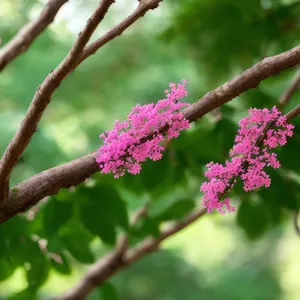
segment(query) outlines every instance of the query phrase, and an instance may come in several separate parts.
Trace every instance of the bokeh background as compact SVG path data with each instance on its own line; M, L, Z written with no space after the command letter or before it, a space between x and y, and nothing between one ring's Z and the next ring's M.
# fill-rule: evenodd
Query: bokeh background
M192 0L188 1L166 0L157 9L148 13L127 31L91 57L66 79L55 93L35 135L13 174L12 185L46 169L78 157L96 149L102 144L97 135L112 127L115 119L124 120L134 104L155 102L163 97L169 82L178 82L183 78L188 81L188 102L192 103L208 92L266 56L276 54L300 44L300 1L284 0ZM89 265L110 250L115 241L116 233L127 227L127 215L148 202L150 209L149 216L130 231L132 244L149 235L156 235L162 223L172 219L179 219L194 207L202 204L199 187L204 180L205 164L213 160L223 162L233 143L238 120L247 114L248 107L273 107L296 73L293 69L263 82L258 89L252 90L201 119L169 146L163 159L156 163L146 163L141 176L127 176L117 180L98 174L79 187L46 199L39 205L22 216L18 216L0 226L0 299L37 299L60 294L70 288L83 276ZM235 300L300 300L300 238L294 231L291 213L300 207L300 149L300 120L296 119L295 137L279 153L283 168L272 172L272 187L246 194L238 184L231 195L238 209L237 213L229 215L209 214L162 244L161 250L146 257L115 276L103 287L94 291L88 299L116 300L180 300L184 299ZM37 87L51 70L63 59L78 33L97 4L96 0L70 0L60 11L54 23L34 43L28 52L18 58L0 74L0 153L2 153L23 118ZM3 45L27 22L37 16L46 1L26 0L0 0L0 37ZM138 3L133 0L117 0L92 39L98 37L131 12ZM285 109L287 111L299 103L299 89ZM94 232L90 226L105 228L104 232ZM86 203L95 208L93 215L86 207ZM116 223L104 218L106 214L116 219ZM60 258L57 262L50 252ZM94 220L92 226L86 219Z

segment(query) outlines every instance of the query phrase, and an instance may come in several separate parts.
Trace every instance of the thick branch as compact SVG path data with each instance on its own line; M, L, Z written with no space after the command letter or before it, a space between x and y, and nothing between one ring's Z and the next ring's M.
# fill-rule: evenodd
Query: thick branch
M288 51L276 56L266 58L241 74L229 82L219 87L215 90L207 94L195 103L183 111L184 115L191 121L201 117L215 108L231 100L242 93L251 88L257 87L259 83L268 77L276 75L281 71L298 64L300 61L300 45ZM48 170L36 175L17 185L15 189L19 190L15 196L15 202L21 201L22 205L22 211L33 205L38 201L44 197L53 194L53 191L57 192L61 188L79 184L78 178L81 178L81 183L99 169L94 158L95 154L91 154L85 157L90 159L85 159L86 163L85 168L92 171L85 173L81 165L76 167L78 159L52 169ZM13 208L17 204L10 203L7 208L7 212L0 214L0 223L11 217L20 211ZM54 181L53 176L54 171L58 170L64 174L64 176L57 177ZM296 110L287 114L288 117L293 117L300 113ZM73 165L72 170L69 169L69 165ZM48 186L51 181L54 183ZM5 214L6 218L2 218Z
M60 166L49 169L34 176L19 184L12 189L12 196L10 200L3 209L0 209L0 219L2 222L18 213L23 212L35 204L40 200L46 196L56 194L60 188L68 188L72 186L75 186L82 182L93 174L99 169L95 161L95 152Z
M258 88L259 84L265 79L269 77L278 75L281 72L300 63L300 45L290 50L275 56L265 58L232 80L228 82L211 92L207 94L194 104L187 108L184 112L187 119L193 121L200 117L201 117L213 109L222 105L236 97L242 93L252 88Z
M20 127L6 149L0 162L0 200L4 198L4 195L1 195L1 190L4 191L8 187L9 178L14 167L37 129L37 126L46 108L50 102L53 93L71 70L95 30L104 17L114 0L102 0L98 7L91 16L82 32L79 34L77 39L72 48L68 54L55 70L52 71L38 88L33 99L24 119Z
M15 37L8 42L5 46L0 49L0 73L6 66L6 65L19 55L25 52L29 48L32 43L45 29L54 19L59 10L68 0L49 0L46 5L41 12L37 19L34 20L26 25L17 33Z

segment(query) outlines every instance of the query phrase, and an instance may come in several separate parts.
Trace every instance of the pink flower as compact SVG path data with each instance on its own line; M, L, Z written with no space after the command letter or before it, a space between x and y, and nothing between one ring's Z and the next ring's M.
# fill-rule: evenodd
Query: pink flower
M165 90L166 98L158 101L155 105L154 103L143 105L137 104L132 110L125 122L116 121L112 130L100 135L104 142L103 146L99 148L96 160L100 168L102 173L115 173L114 177L117 178L124 175L126 171L132 174L138 174L141 169L141 162L143 162L148 158L155 161L161 159L164 148L161 144L165 137L170 140L175 137L178 137L180 131L190 127L189 121L185 119L182 113L180 112L182 108L188 106L189 103L177 102L188 94L185 86L187 81L183 80L180 84L169 83L171 90Z
M240 120L238 134L235 139L235 144L230 151L230 160L225 162L225 166L212 162L207 165L208 169L205 175L209 180L203 183L200 189L204 194L203 199L203 204L210 212L214 209L222 213L235 211L234 207L230 206L230 199L221 200L224 194L230 190L238 177L242 179L245 192L263 187L269 187L271 183L270 177L264 170L265 167L279 168L280 164L275 153L271 152L271 149L285 145L287 141L287 137L292 137L294 126L287 123L286 117L281 115L281 112L274 106L271 110L263 109L250 108L248 116ZM258 146L256 141L264 134L262 145ZM271 121L273 124L272 128L264 132Z

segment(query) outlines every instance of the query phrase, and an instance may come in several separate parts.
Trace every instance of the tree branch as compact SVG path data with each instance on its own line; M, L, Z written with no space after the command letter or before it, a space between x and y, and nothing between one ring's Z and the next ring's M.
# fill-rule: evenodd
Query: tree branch
M297 234L298 235L300 236L300 228L298 223L299 209L298 209L294 211L293 212L293 223L295 231Z
M49 0L46 5L41 12L38 18L27 24L22 28L19 31L14 38L10 40L7 44L0 49L0 72L14 59L19 55L25 52L29 48L32 43L45 29L54 19L59 10L68 0Z
M38 124L45 110L50 102L52 95L66 76L80 64L85 59L92 54L90 51L95 51L120 34L138 19L144 15L148 10L153 9L163 0L148 0L140 3L135 11L127 18L121 22L105 35L99 39L96 47L92 44L84 49L94 31L105 15L109 7L115 0L102 0L99 6L88 21L87 24L81 33L79 33L77 40L69 53L56 69L49 74L44 81L38 88L24 119L19 129L9 144L0 162L0 202L8 202L11 197L9 194L9 179L12 171L36 130Z
M14 200L9 202L3 209L0 209L0 223L20 212L24 211L46 196L48 196L58 192L60 188L66 188L77 185L99 170L99 168L95 160L95 153L91 153L83 158L85 164L83 168L82 158L77 159L65 164L45 171L30 178L19 184L15 187ZM186 118L193 121L234 98L251 88L257 87L261 81L271 76L275 76L282 71L299 64L300 60L300 46L297 47L278 55L264 59L230 81L224 84L213 91L208 93L195 103L183 111ZM287 118L292 118L298 114L300 109L297 108L287 114ZM53 174L62 174L59 176Z
M236 97L242 93L252 88L258 88L259 84L265 79L269 77L278 75L279 73L300 63L300 46L299 46L275 56L264 58L264 59L230 81L224 84L213 91L208 93L198 101L189 107L185 109L184 113L187 119L193 121L200 117L201 117L213 109L222 105Z
M76 41L68 54L55 70L52 71L38 88L24 119L20 127L6 149L0 162L0 200L5 201L5 197L7 193L10 175L14 167L18 161L21 155L30 141L37 128L37 126L46 108L50 102L52 94L71 70L98 25L103 19L109 8L112 4L114 0L102 0L98 7L91 16L82 32L80 32Z
M77 64L78 65L91 55L95 54L97 50L116 37L121 35L125 30L146 13L148 10L157 8L159 4L162 0L147 0L145 1L141 1L133 13L105 34L100 38L86 47L80 57Z
M113 275L122 270L122 269L138 260L142 257L158 249L160 245L164 240L180 231L201 217L206 213L206 209L196 209L181 221L175 222L170 224L163 230L158 238L148 237L133 249L127 251L121 255L118 255L116 251L110 253L94 264L76 286L69 291L64 295L52 298L52 300L82 300L95 288L101 285Z
M280 99L279 103L279 107L280 109L289 102L291 98L296 91L300 86L300 71L296 74L295 78L289 87L285 90Z
M292 110L288 112L285 116L286 116L288 120L290 120L294 118L300 114L300 104L297 106Z
M94 157L96 153L94 152L65 164L44 171L30 178L19 184L12 189L12 195L9 202L0 210L0 219L2 222L8 219L18 213L23 212L34 205L46 196L56 194L60 188L68 188L72 186L75 186L82 182L93 174L99 169L96 163Z

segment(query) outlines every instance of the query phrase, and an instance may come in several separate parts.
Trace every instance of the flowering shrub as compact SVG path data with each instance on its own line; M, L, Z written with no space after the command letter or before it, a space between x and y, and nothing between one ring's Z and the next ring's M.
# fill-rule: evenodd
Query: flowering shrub
M281 113L275 106L271 110L265 109L249 109L249 116L242 119L239 123L239 127L238 134L235 139L235 144L230 152L230 159L225 161L225 165L211 162L207 165L208 170L204 175L210 180L203 183L200 189L204 194L203 203L210 213L214 208L221 213L236 211L234 207L230 205L230 199L226 198L222 201L223 195L231 189L239 176L242 179L245 191L253 190L263 186L268 188L271 182L270 178L264 170L265 167L279 168L280 164L275 153L270 150L278 146L282 146L286 144L287 138L292 136L294 126L287 123L286 117L281 115Z
M164 148L161 143L165 137L169 140L178 136L180 131L189 127L189 121L185 119L180 110L190 104L178 101L187 95L187 91L185 87L187 81L183 80L178 84L170 83L170 90L165 90L166 98L158 101L156 104L153 103L145 105L136 105L123 123L116 121L112 130L100 135L105 144L99 148L96 160L99 165L102 173L114 173L114 178L125 175L125 171L132 174L136 174L140 172L142 162L149 158L154 161L162 158L162 152Z

